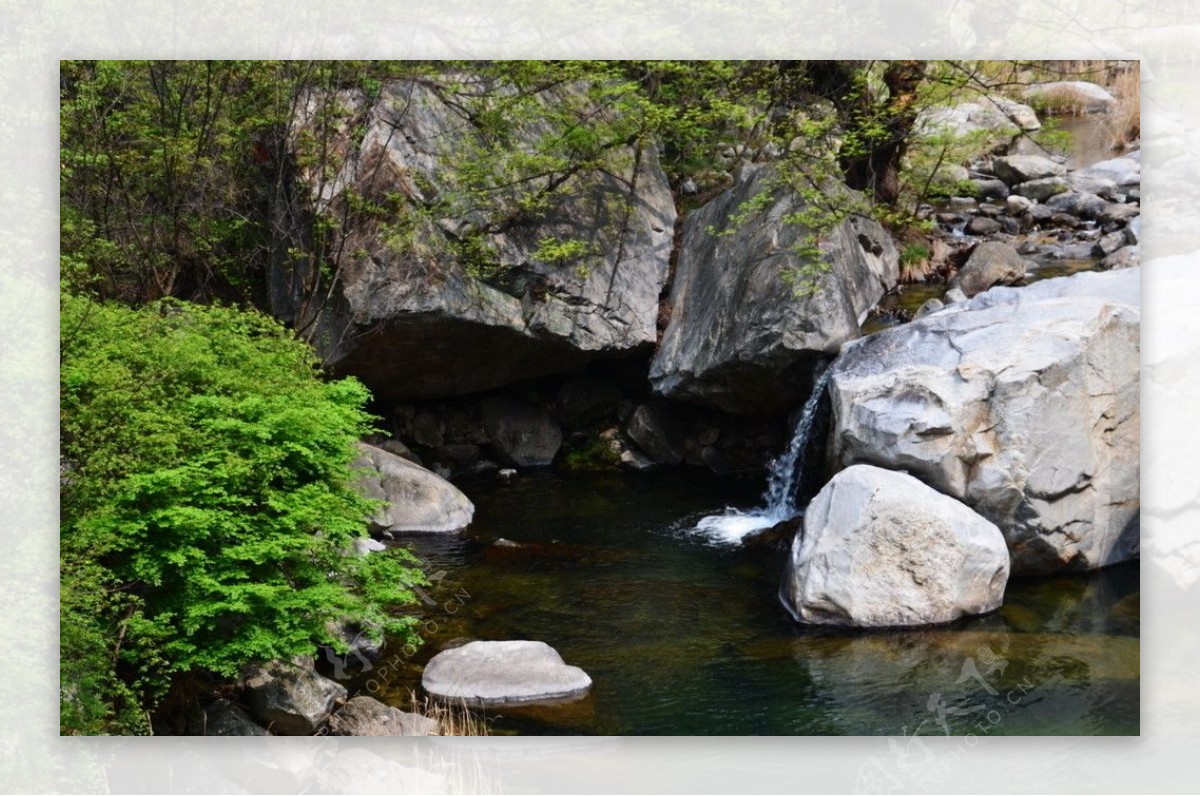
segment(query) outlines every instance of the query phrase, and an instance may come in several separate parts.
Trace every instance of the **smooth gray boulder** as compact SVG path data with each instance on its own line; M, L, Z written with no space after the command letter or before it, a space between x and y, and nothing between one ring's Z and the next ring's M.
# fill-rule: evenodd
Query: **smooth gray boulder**
M803 531L793 540L785 584L785 604L798 621L810 624L862 627L917 626L949 622L964 616L990 612L1001 605L1010 569L1005 539L997 527L959 502L936 491L907 474L859 464L840 471L817 495L805 511Z
M243 709L226 699L218 699L205 708L204 736L264 736L272 734L253 721Z
M484 428L489 442L504 463L518 468L547 466L552 463L562 443L562 432L554 418L542 407L525 400L509 396L497 396L486 399L481 405Z
M329 734L345 736L428 736L441 734L440 723L435 719L400 710L368 696L356 696L345 703L328 721Z
M358 443L360 454L356 464L360 474L358 485L364 496L386 502L372 521L372 530L386 533L403 532L447 532L460 530L470 524L474 513L474 505L460 490L440 476L414 463L374 446Z
M967 297L972 297L996 285L1010 284L1023 278L1026 272L1024 260L1010 245L992 241L984 241L975 247L967 261L948 283L949 288L961 290Z
M996 288L933 315L847 345L833 366L829 389L833 410L831 454L840 467L862 462L907 471L942 492L962 501L1002 529L1012 554L1014 574L1090 569L1135 558L1139 550L1139 268L1044 280L1023 288Z
M459 647L443 651L431 658L422 675L422 687L435 698L454 703L462 702L469 706L497 706L560 702L582 697L592 686L591 678L580 668L568 665L552 647L540 641L475 641Z
M385 81L373 101L360 89L304 97L293 124L293 140L328 134L329 100L341 103L343 120L334 130L327 149L345 155L345 165L334 176L300 166L295 196L276 202L276 228L291 230L286 247L302 248L309 234L305 213L293 209L313 205L316 213L332 221L338 276L331 301L306 301L306 287L317 280L309 257L281 257L273 264L268 294L273 312L298 327L310 327L316 349L335 373L359 376L379 399L396 401L468 394L575 367L598 357L647 349L655 344L659 297L667 276L676 210L655 146L617 146L603 153L603 169L584 170L560 186L547 206L532 213L516 212L517 189L500 184L484 207L470 199L463 159L494 146L468 118L471 96L486 91L501 99L509 89L468 73ZM596 105L578 85L558 85L538 95L548 112L511 131L507 151L533 156L562 139L549 120L577 115L583 124L614 112ZM355 196L384 204L384 215L359 212ZM574 248L547 254L545 243L574 242ZM514 184L537 190L548 178Z
M844 342L859 336L862 320L888 289L894 287L899 277L898 253L890 237L877 222L853 215L821 238L818 247L828 270L818 275L811 295L799 295L788 280L805 266L796 249L803 244L808 230L784 220L803 209L800 198L783 188L780 197L735 224L734 217L754 195L772 189L778 175L773 165L745 165L735 186L689 215L684 230L670 299L671 315L648 375L655 392L669 398L698 403L741 414L785 411L804 399L811 386L812 368L817 359L836 352Z
M992 158L992 168L997 177L1004 181L1007 185L1013 186L1039 179L1062 176L1067 172L1065 166L1047 157L1036 155L1012 155Z
M246 701L252 715L256 721L278 735L312 735L347 697L347 691L343 686L318 674L312 670L289 662L275 661L261 666L251 667L244 678Z
M1025 88L1024 97L1032 102L1041 106L1051 113L1073 114L1107 112L1116 103L1116 99L1108 90L1097 84L1085 81L1054 81L1031 85Z

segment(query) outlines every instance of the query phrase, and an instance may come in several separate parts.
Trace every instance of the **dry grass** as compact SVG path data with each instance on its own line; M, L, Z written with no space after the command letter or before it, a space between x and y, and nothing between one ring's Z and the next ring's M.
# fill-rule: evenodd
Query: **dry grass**
M428 697L419 698L414 691L410 691L410 712L434 719L439 722L440 730L439 734L443 736L491 736L490 724L487 718L468 707L464 701L448 704L435 701Z
M1109 88L1118 101L1108 114L1108 125L1113 142L1113 149L1124 151L1140 139L1140 72L1136 63L1132 68L1124 70L1116 74Z

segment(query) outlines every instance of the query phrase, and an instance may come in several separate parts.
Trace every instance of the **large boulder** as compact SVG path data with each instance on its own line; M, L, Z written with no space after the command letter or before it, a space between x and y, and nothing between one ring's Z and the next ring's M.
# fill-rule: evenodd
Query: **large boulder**
M497 396L486 399L481 405L484 427L489 441L498 455L505 463L514 467L528 467L545 466L552 463L562 443L562 432L555 420L544 408L525 400L508 396Z
M462 702L469 706L497 706L559 702L579 698L586 694L592 684L591 678L580 668L567 665L556 651L544 642L532 641L474 641L462 646L440 652L431 659L422 674L422 687L435 698L454 703Z
M650 369L650 384L662 396L707 405L735 413L763 413L787 410L803 399L811 387L812 365L819 358L836 352L843 343L860 335L860 325L872 307L898 280L898 255L892 239L877 222L854 215L821 236L817 247L826 270L818 275L812 292L801 296L788 280L806 266L798 251L810 232L786 218L804 210L801 199L790 190L743 218L734 219L758 193L776 189L777 171L766 164L745 166L736 185L690 215L684 229L670 300L671 316Z
M345 703L328 721L329 734L345 736L427 736L440 734L440 724L436 719L402 711L368 696L356 696Z
M653 147L616 146L605 153L603 168L583 170L567 179L554 174L477 193L463 180L490 154L523 153L532 157L563 142L550 120L578 117L583 124L614 112L591 101L581 85L559 85L538 95L547 112L531 114L529 122L505 131L512 141L500 151L469 118L471 97L486 92L500 98L511 90L473 75L442 75L436 78L387 80L373 101L361 89L308 96L296 115L294 141L333 134L327 149L344 156L345 166L331 178L318 168L298 168L296 195L277 201L277 227L293 231L278 250L303 248L307 227L293 207L311 205L317 216L331 220L337 277L330 300L307 301L312 284L327 292L308 257L281 257L273 266L269 300L275 314L311 331L317 350L336 373L357 375L381 398L394 401L470 393L574 367L600 356L625 354L654 345L659 297L667 275L675 214L670 188ZM548 201L533 212L519 212L518 185L535 192L553 180L561 183ZM376 203L380 212L363 212L363 201Z
M360 454L356 464L360 474L358 485L365 497L384 501L385 505L371 521L373 530L387 533L400 532L446 532L460 530L471 523L475 507L460 490L440 476L416 464L379 448L360 442L358 446Z
M312 735L347 697L346 689L334 681L321 676L311 669L283 661L275 661L264 665L252 667L243 678L247 704L254 719L275 733L281 735Z
M1116 98L1102 86L1086 81L1056 81L1029 85L1024 92L1024 97L1051 113L1072 114L1106 112L1116 103Z
M968 298L974 296L993 286L1011 284L1023 278L1026 271L1024 259L1012 247L1002 243L991 241L985 241L976 246L965 264L949 282L949 288L960 288Z
M798 621L813 624L865 627L908 626L936 624L994 610L1001 605L1009 572L1009 556L1002 534L996 526L957 501L934 490L906 474L867 465L854 465L836 474L806 508L803 531L793 541L786 579L786 605Z
M995 157L992 161L992 168L995 174L1008 185L1013 186L1023 183L1044 178L1062 176L1067 172L1065 166L1047 157L1036 155L1013 155L1004 157Z
M1139 268L1045 280L1024 288L996 288L935 314L848 345L834 365L829 388L833 409L832 456L841 467L862 462L906 471L944 493L962 501L1001 528L1010 547L1015 575L1095 568L1134 558L1139 551Z

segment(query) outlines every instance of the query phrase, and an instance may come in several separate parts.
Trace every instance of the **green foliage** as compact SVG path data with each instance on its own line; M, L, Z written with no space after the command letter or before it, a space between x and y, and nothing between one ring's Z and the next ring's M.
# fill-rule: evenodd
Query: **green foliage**
M932 250L926 245L922 243L911 243L904 246L900 253L899 260L901 267L909 267L923 262L929 259L932 255Z
M579 471L608 470L618 468L621 464L620 457L609 442L598 437L591 439L584 444L567 450L563 458L563 464L568 470Z
M321 382L310 350L265 315L168 301L137 311L68 294L62 299L61 433L62 445L62 727L68 733L125 732L143 728L142 713L161 697L173 677L200 671L231 678L247 663L311 653L316 643L343 645L329 634L328 622L348 619L412 638L413 619L390 611L412 603L420 575L405 552L361 557L347 555L373 507L350 486L353 442L368 430L365 389L353 380Z

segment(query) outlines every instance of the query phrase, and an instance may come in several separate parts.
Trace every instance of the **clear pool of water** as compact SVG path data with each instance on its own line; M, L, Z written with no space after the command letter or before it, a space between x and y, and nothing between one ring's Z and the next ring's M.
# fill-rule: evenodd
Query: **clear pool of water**
M1139 725L1139 572L1135 564L1089 574L1009 582L1004 608L991 615L924 630L869 632L806 629L794 623L777 598L785 553L724 543L694 529L699 520L731 506L747 510L760 503L762 481L721 479L680 469L640 474L523 474L507 485L486 477L459 484L478 507L474 524L460 535L411 537L411 547L426 560L435 583L426 590L426 643L413 655L392 644L370 672L351 671L350 688L404 707L419 684L421 665L439 649L465 639L532 639L545 641L593 677L592 694L570 705L489 711L493 733L580 734L977 734L1019 734L1137 734Z

